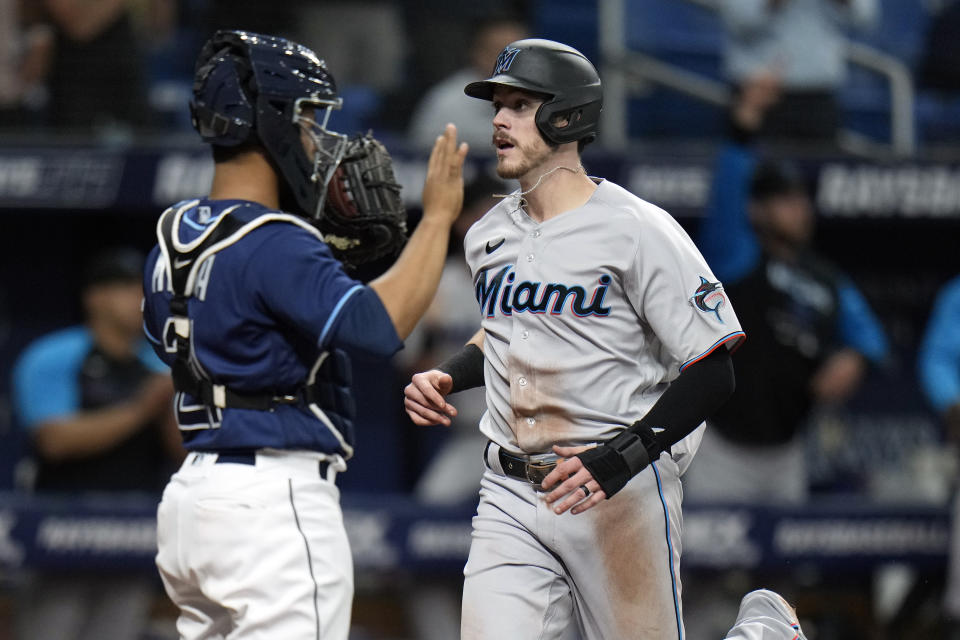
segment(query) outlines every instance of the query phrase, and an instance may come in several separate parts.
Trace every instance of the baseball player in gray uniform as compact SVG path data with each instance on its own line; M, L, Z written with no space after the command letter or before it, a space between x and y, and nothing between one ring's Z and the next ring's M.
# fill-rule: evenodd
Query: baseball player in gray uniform
M517 638L557 639L575 625L586 640L683 639L679 569L681 530L681 476L698 447L702 421L731 394L734 382L729 352L744 336L729 300L691 240L669 214L612 183L588 177L580 163L580 150L595 137L603 95L595 67L579 51L552 41L531 39L513 42L503 50L489 79L467 85L466 94L492 102L493 139L499 176L519 180L520 190L504 198L471 228L464 240L482 327L463 350L432 370L416 374L405 390L405 407L415 424L448 424L456 411L445 395L485 383L487 408L479 427L489 440L464 585L460 634L463 640Z

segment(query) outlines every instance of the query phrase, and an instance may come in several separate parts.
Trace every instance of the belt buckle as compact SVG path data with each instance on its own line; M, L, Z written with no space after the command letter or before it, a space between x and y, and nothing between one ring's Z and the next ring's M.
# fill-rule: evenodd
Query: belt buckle
M557 461L539 462L530 461L526 464L525 473L528 481L535 485L540 486L545 478L557 465Z

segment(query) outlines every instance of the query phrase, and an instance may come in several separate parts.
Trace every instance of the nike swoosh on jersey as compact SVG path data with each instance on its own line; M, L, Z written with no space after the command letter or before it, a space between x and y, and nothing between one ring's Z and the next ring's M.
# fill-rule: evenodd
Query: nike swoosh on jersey
M192 262L192 259L183 260L175 259L173 265L175 269L180 269L188 265Z
M486 243L485 250L487 254L491 254L502 246L505 242L505 238L501 238L500 241L492 245L490 240Z

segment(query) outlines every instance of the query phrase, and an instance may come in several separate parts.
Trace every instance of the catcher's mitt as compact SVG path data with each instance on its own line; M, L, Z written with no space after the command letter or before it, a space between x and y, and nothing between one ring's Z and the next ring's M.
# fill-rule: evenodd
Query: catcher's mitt
M391 158L385 147L369 133L349 139L344 157L329 182L323 214L317 225L335 256L347 265L354 267L400 251L407 239L406 212L400 196L401 186L396 182Z

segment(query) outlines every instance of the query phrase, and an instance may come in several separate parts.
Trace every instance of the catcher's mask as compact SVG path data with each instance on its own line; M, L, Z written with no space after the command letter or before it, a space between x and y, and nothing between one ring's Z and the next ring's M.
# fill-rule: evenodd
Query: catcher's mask
M219 30L204 46L197 60L192 99L190 106L193 124L205 142L224 147L236 147L251 142L261 145L288 188L300 215L315 220L322 216L326 187L346 150L347 136L327 129L330 112L342 106L333 77L313 51L288 39L242 31ZM303 144L304 134L309 140L309 155Z
M285 183L287 199L320 229L334 254L350 267L397 252L406 239L406 216L388 152L370 134L352 139L327 127L331 112L342 105L334 80L324 64L310 49L283 38L241 31L220 30L206 43L197 61L191 106L192 122L206 143L233 148L250 142L261 145Z

